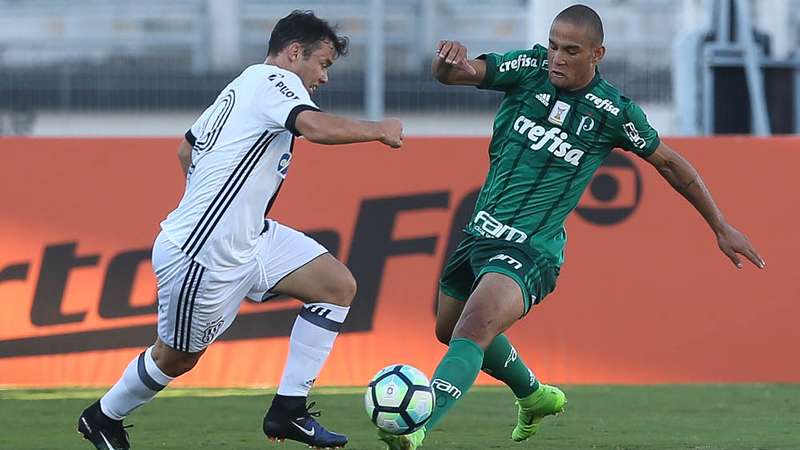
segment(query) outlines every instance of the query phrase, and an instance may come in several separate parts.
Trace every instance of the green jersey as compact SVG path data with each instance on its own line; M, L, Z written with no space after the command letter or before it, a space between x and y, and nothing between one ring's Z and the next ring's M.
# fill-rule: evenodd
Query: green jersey
M479 88L501 91L505 94L495 118L489 152L490 168L479 195L473 215L465 230L469 234L527 244L551 257L555 264L562 264L566 237L564 223L567 216L577 205L582 193L595 172L613 148L618 147L644 157L653 153L659 145L659 137L640 108L597 73L589 85L579 91L567 91L556 88L548 79L547 48L537 45L531 49L513 51L503 54L488 54L479 56L486 61L486 75Z

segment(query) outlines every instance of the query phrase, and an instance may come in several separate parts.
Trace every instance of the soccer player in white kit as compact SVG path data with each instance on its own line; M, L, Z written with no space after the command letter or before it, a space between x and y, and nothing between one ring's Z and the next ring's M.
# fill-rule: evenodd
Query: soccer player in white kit
M402 146L402 124L394 118L376 122L353 120L320 112L309 95L328 80L328 70L338 56L347 53L347 39L338 36L335 29L309 11L295 11L278 22L271 34L266 62L248 67L224 89L187 132L178 152L186 177L186 190L177 208L161 223L161 231L154 243L152 261L158 284L158 340L130 362L119 380L104 396L84 410L78 421L78 431L100 450L128 450L131 444L121 422L136 408L148 402L174 379L192 369L208 346L231 325L245 296L258 302L281 293L305 302L291 331L288 359L275 397L264 418L262 431L272 440L292 439L319 448L340 448L348 442L346 436L325 430L307 404L307 395L330 352L355 294L356 284L349 270L310 237L265 217L277 195L291 163L294 138L300 135L317 144L337 144L377 141L394 148Z

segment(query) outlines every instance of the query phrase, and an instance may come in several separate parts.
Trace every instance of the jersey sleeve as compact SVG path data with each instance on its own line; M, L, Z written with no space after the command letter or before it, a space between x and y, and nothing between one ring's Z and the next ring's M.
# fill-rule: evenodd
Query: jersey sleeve
M293 74L276 72L269 75L261 87L258 100L254 104L258 113L271 129L286 129L296 136L301 134L295 126L297 115L301 112L308 110L319 111L317 105L312 101L308 92L298 77Z
M493 53L482 54L476 58L486 61L486 74L483 81L478 85L478 89L487 89L507 92L512 90L524 82L524 80L536 73L546 64L547 52L544 47L538 45L530 49L511 51L503 54Z
M617 131L618 146L626 150L634 153L641 157L646 157L654 153L660 143L660 139L657 132L648 121L646 116L640 107L630 100L623 97L623 100L627 100L627 104L623 107L622 123Z

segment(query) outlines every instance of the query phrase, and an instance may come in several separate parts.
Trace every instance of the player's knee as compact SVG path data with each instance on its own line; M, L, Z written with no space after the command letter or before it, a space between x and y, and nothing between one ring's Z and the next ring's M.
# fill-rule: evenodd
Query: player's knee
M177 351L166 346L166 344L158 343L155 347L152 353L153 359L160 370L170 377L177 377L184 374L194 368L199 360L203 352L195 353L187 353Z
M188 354L166 359L161 362L157 361L157 364L162 371L167 375L171 377L178 377L188 372L194 368L199 360L199 355L195 354Z
M451 339L464 338L469 339L485 349L496 335L491 329L491 327L486 326L486 321L481 320L476 317L467 317L466 320L459 321L452 333Z
M357 290L357 284L355 279L348 269L346 269L336 276L336 280L328 290L328 296L325 300L338 305L345 306L349 306L352 302Z

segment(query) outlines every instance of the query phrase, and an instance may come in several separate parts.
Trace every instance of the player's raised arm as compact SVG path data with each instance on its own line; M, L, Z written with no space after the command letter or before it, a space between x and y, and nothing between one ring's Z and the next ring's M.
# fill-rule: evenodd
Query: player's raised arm
M433 77L443 84L478 86L484 79L486 72L486 61L475 59L469 60L466 47L458 41L443 40L438 43L435 54L432 61L431 69Z
M181 143L178 149L177 154L179 160L184 174L185 176L188 175L188 171L192 161L192 157L191 152L192 148L192 144L185 139Z
M720 250L739 268L743 267L738 255L743 255L755 265L760 268L764 268L765 262L745 235L727 222L711 195L696 169L680 154L661 142L654 152L646 158L670 184L673 188L688 200L703 217L715 233Z
M372 121L356 120L313 110L307 110L298 114L295 123L296 130L310 141L321 144L342 144L373 141L378 141L393 148L398 148L402 146L402 124L398 119L390 118L379 121Z

